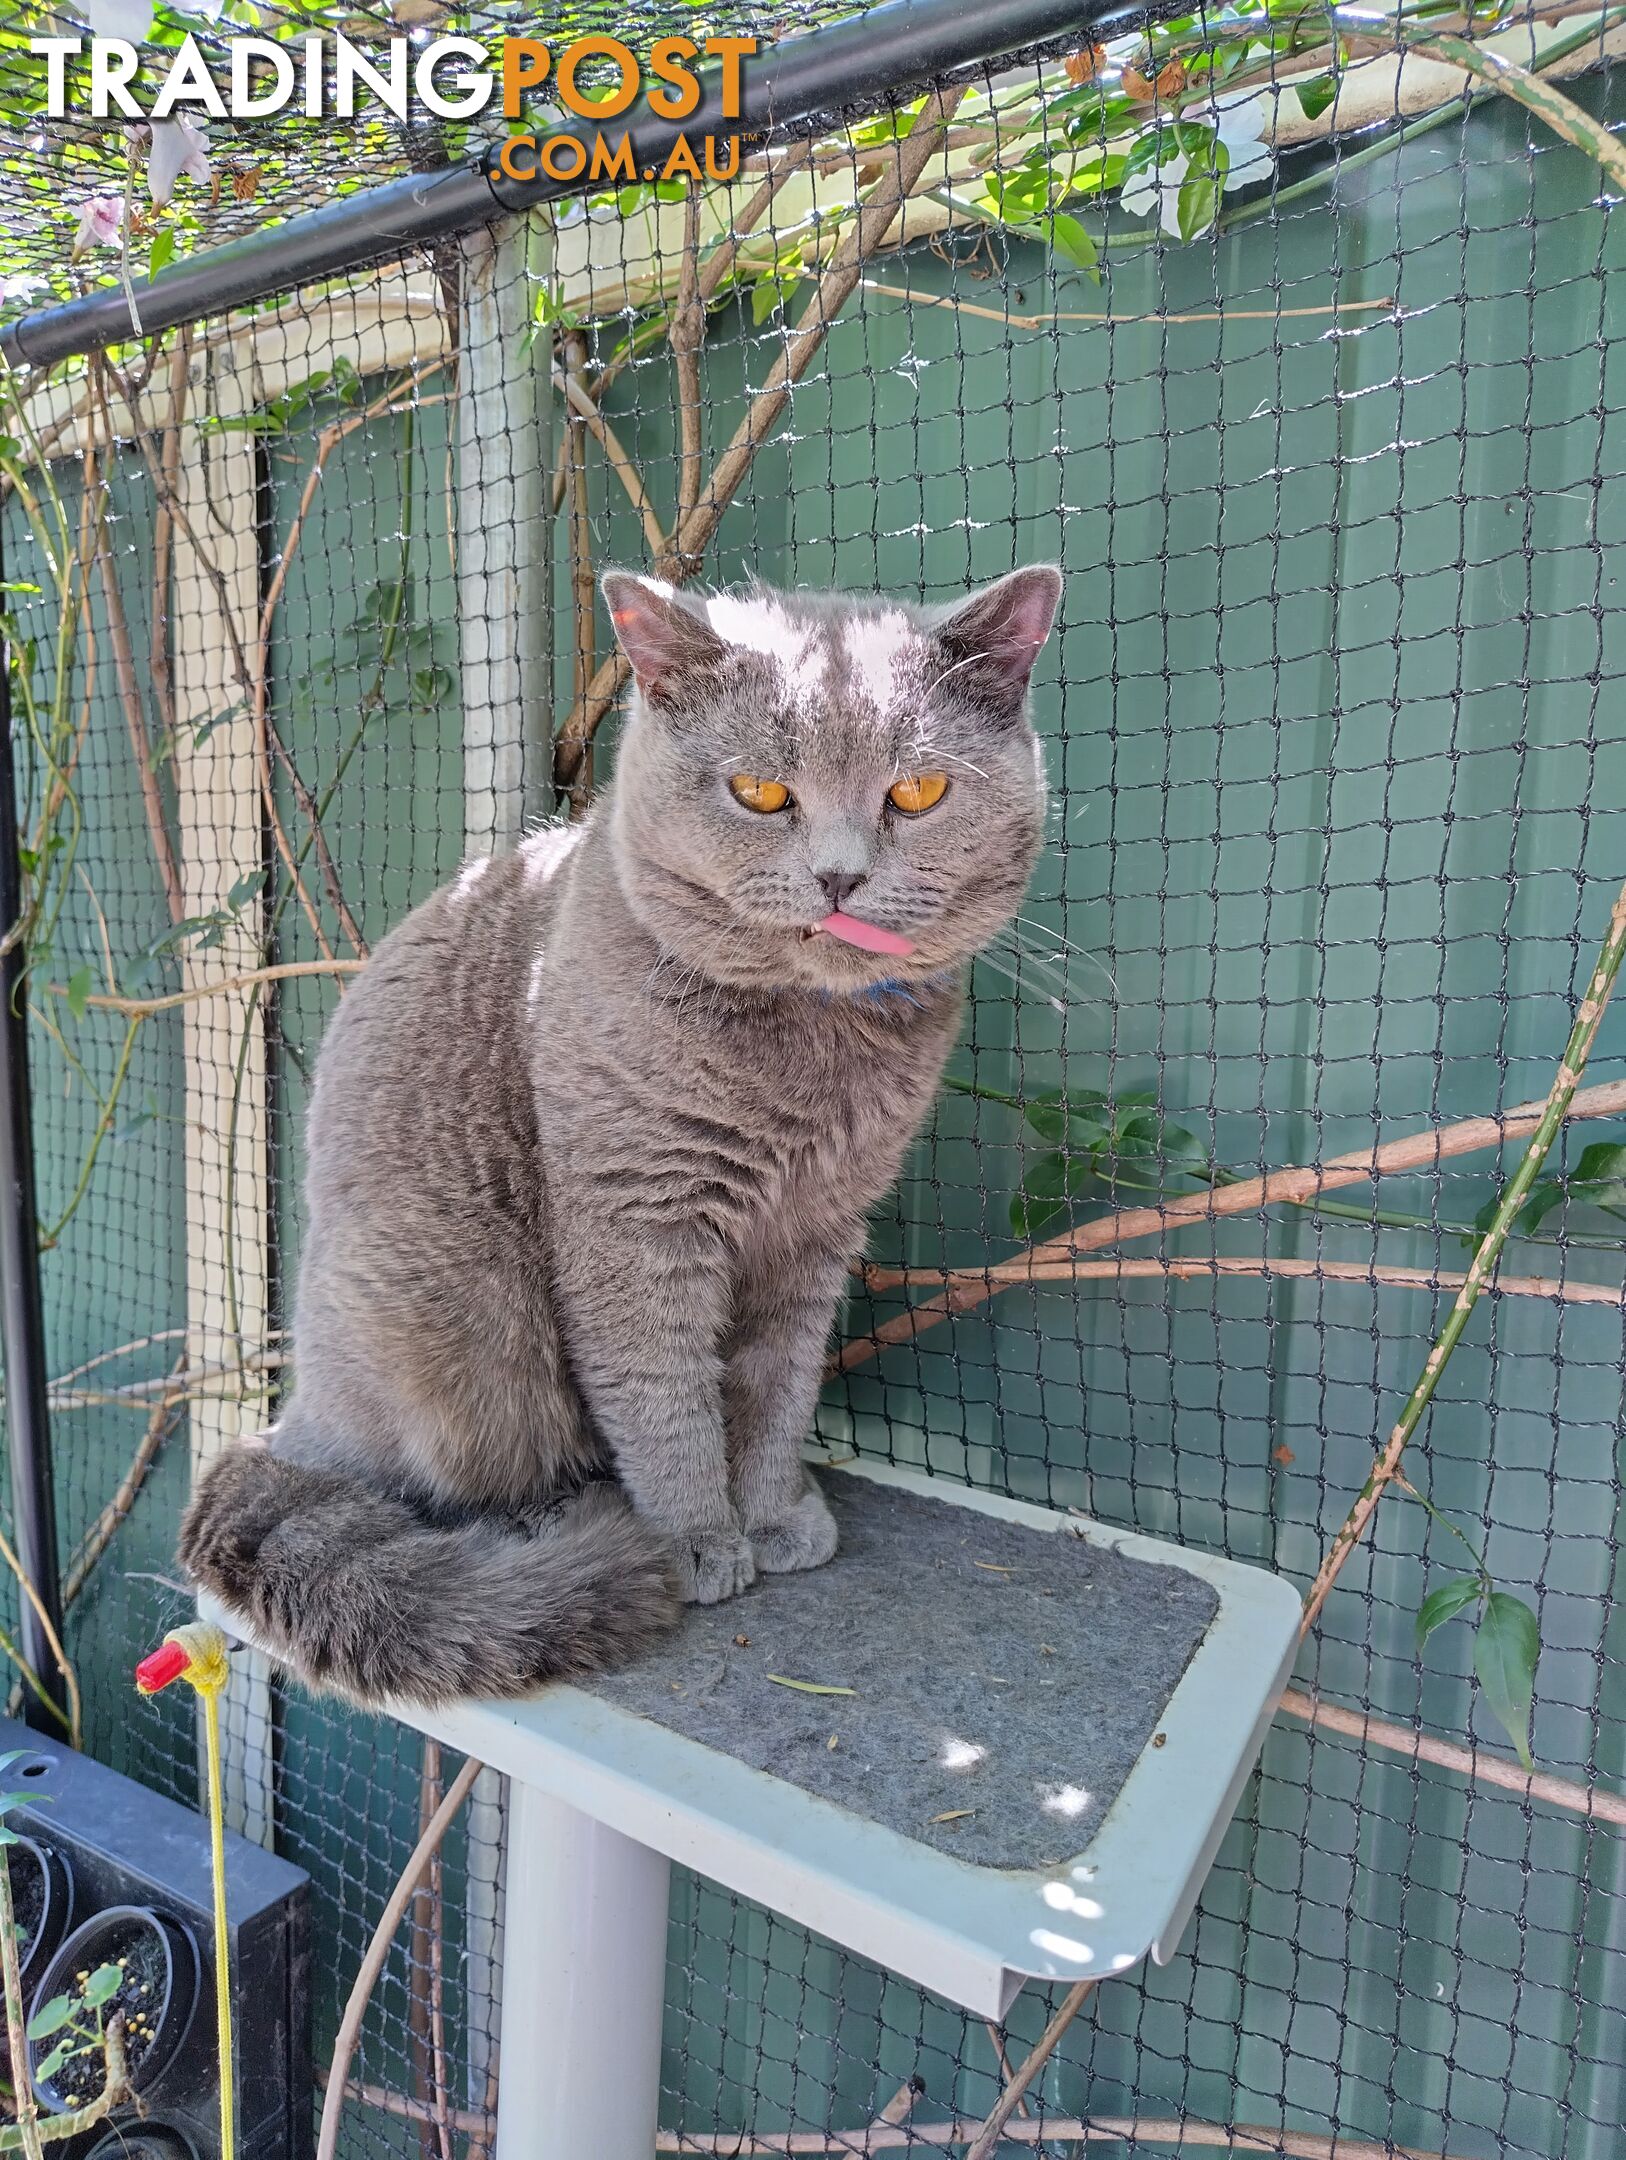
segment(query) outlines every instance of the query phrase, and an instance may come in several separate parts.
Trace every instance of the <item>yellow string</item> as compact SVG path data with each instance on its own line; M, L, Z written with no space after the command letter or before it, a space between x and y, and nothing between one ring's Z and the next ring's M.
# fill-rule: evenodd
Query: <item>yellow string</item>
M192 1684L203 1702L212 1862L216 1982L216 2004L220 2097L220 2135L222 2160L234 2160L233 2024L229 1967L229 1938L219 1713L219 1700L231 1677L226 1638L221 1630L203 1621L172 1630L164 1639L186 1649L190 1661L182 1676Z

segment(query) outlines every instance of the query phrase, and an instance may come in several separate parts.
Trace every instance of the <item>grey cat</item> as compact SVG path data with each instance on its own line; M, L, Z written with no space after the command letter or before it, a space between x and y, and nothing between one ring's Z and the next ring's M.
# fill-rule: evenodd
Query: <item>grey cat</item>
M540 830L506 858L475 860L384 939L327 1030L310 1111L305 1241L294 1318L296 1388L269 1436L221 1459L203 1479L181 1528L184 1565L292 1669L360 1701L509 1695L627 1658L674 1621L680 1601L728 1599L764 1572L816 1567L833 1555L836 1529L802 1461L833 1319L870 1210L895 1179L958 1029L964 965L1017 909L1042 839L1045 785L1026 692L1061 593L1058 571L1021 569L947 610L759 587L706 598L617 571L603 588L635 681L614 784L580 825Z

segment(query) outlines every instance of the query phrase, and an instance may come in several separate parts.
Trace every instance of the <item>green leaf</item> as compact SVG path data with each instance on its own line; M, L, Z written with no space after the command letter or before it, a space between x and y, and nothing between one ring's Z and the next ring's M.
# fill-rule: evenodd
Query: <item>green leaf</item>
M773 1683L799 1692L813 1695L851 1697L855 1696L857 1691L850 1687L815 1683L776 1674L766 1674L766 1678Z
M1055 252L1099 282L1099 251L1093 238L1077 218L1065 213L1057 213L1046 218L1043 223L1051 245Z
M1222 191L1220 180L1196 170L1190 170L1181 183L1177 198L1177 215L1179 235L1182 242L1189 242L1211 228L1217 215Z
M1158 1159L1174 1164L1191 1164L1206 1172L1209 1166L1208 1151L1197 1137L1186 1129L1166 1123L1155 1113L1139 1113L1120 1124L1115 1137L1116 1151L1129 1159Z
M1428 1595L1416 1615L1415 1642L1417 1653L1421 1654L1428 1639L1437 1628L1477 1601L1484 1589L1483 1580L1475 1575L1448 1580Z
M1478 1625L1475 1642L1475 1669L1487 1703L1508 1733L1525 1770L1534 1768L1528 1740L1533 1696L1533 1678L1540 1651L1538 1620L1529 1606L1509 1592L1493 1591L1487 1598Z
M1601 1141L1590 1144L1584 1149L1574 1170L1572 1183L1589 1184L1609 1183L1626 1180L1626 1143Z
M1083 1090L1066 1093L1054 1088L1033 1097L1023 1105L1023 1115L1027 1123L1045 1139L1057 1145L1068 1141L1076 1148L1094 1149L1105 1145L1110 1135L1109 1123L1099 1114L1105 1109L1110 1113L1107 1096L1097 1091Z
M261 889L266 879L266 872L263 868L246 873L233 884L227 895L227 905L234 912L240 911Z
M239 701L196 726L193 739L195 747L201 747L216 729L233 721L247 712L246 702Z
M70 2035L59 2042L35 2068L33 2073L36 2081L42 2083L50 2081L72 2056L79 2051L75 2044L74 2037Z
M94 977L89 966L82 966L70 976L65 989L65 1001L75 1022L82 1022L86 1015L88 998L92 990Z
M118 1990L123 1978L122 1969L116 1963L105 1963L93 1971L83 1987L82 1999L86 2008L99 2008L110 2002Z
M60 1995L49 2000L35 2012L27 2027L27 2037L32 2040L42 2040L61 2030L73 2015L74 2005L68 1995Z
M1040 1157L1026 1172L1021 1189L1011 1202L1010 1218L1014 1235L1031 1239L1046 1226L1066 1214L1071 1197L1089 1180L1095 1168L1093 1154L1071 1155L1058 1152Z
M1332 105L1337 95L1337 78L1331 75L1324 75L1295 84L1296 95L1306 118L1313 121Z
M176 250L176 235L173 227L165 226L155 234L150 251L148 270L149 277L156 278L173 260Z
M1533 1187L1515 1222L1514 1229L1527 1235L1535 1231L1547 1215L1563 1205L1566 1198L1566 1189L1562 1182L1555 1179L1541 1181ZM1493 1217L1495 1212L1494 1206L1490 1212Z

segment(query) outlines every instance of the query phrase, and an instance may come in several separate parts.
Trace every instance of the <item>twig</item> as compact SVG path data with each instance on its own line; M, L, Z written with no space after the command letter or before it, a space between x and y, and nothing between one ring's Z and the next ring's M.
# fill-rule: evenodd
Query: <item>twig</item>
M62 1583L63 1608L71 1606L81 1593L122 1522L126 1519L170 1430L185 1394L174 1392L188 1364L184 1349L171 1371L170 1389L154 1406L141 1441L115 1491L76 1548Z
M1425 1361L1423 1369L1371 1473L1323 1559L1307 1600L1300 1635L1312 1628L1333 1585L1398 1468L1406 1446L1433 1397L1441 1374L1460 1340L1488 1275L1492 1272L1531 1187L1568 1114L1626 951L1626 889L1623 885L1612 910L1609 927L1577 1011L1566 1046L1528 1148L1504 1188L1493 1217L1473 1255L1465 1282Z
M702 389L699 356L705 338L707 314L699 289L699 265L701 189L691 182L685 204L684 231L678 289L667 332L676 378L680 447L673 533L677 534L698 503L702 476Z
M584 432L595 424L609 461L634 500L642 499L647 528L654 515L635 470L579 383L586 360L586 342L574 332L564 339L566 370L562 378L573 411L565 432L571 453L567 546L572 600L572 700L580 702L595 671L595 588ZM592 790L592 760L590 754L576 779L579 799ZM659 523L655 520L656 550L661 544Z
M440 1989L443 1918L441 1856L438 1847L430 1859L427 1884L421 1885L412 1902L408 1946L408 2028L411 2036L415 2087L425 2111L421 2121L421 2146L428 2160L455 2160L449 2112L449 2077L445 2053L443 2017L437 2019L434 1998ZM426 1734L422 1740L419 1788L419 1834L430 1824L443 1796L442 1758L439 1742Z
M571 420L561 452L567 476L581 464L573 445L582 427L592 434L642 522L652 556L658 556L665 543L665 535L656 510L645 489L637 468L575 371L555 368L551 379L563 391L570 407Z
M145 717L142 707L128 625L104 519L98 525L95 556L114 664L115 682L137 771L149 837L162 881L172 927L186 918L182 883L168 828ZM116 448L112 418L101 382L100 357L91 362L97 405L101 411L110 459Z
M30 2160L41 2160L38 2105L32 2076L21 1982L19 1947L9 1867L9 1853L0 1846L0 1975L3 1979L4 2011L18 2142Z
M350 2080L344 2088L344 2099L372 2108L400 2119L416 2122L438 2122L438 2117L420 2103L374 2084ZM490 2135L495 2123L492 2114L453 2108L447 2118L455 2131L472 2138ZM325 2091L330 2083L329 2071L319 2066L315 2073L316 2084Z
M1222 2126L1185 2118L1091 2116L1086 2118L1041 2117L1007 2123L1001 2141L1014 2144L1124 2143L1271 2155L1280 2160L1452 2160L1452 2156L1397 2144L1252 2125ZM899 2127L876 2127L852 2137L822 2133L656 2133L656 2152L716 2156L716 2160L784 2160L784 2156L858 2154L966 2145L978 2134L979 2124L969 2119L934 2122L911 2121Z
M1011 1288L1022 1282L1059 1284L1073 1281L1170 1278L1181 1279L1220 1276L1287 1278L1439 1292L1461 1290L1469 1281L1466 1273L1386 1265L1366 1265L1263 1255L1257 1258L1233 1258L1066 1260L1024 1267L1019 1275L1001 1277L993 1267L982 1272L998 1289ZM1626 1287L1555 1278L1495 1276L1481 1286L1487 1294L1532 1296L1553 1301L1626 1307ZM978 1272L971 1269L944 1270L927 1267L879 1268L866 1263L861 1272L865 1287L877 1295L895 1289L969 1278Z
M190 367L191 325L181 326L172 351L169 380L169 410L159 454L159 470L164 480L155 515L153 544L154 562L149 640L150 666L163 741L174 746L177 726L169 635L174 519L171 503L177 494Z
M107 2072L102 2091L95 2099L79 2109L51 2117L36 2125L36 2139L43 2144L77 2138L105 2118L114 2108L136 2097L130 2084L124 2037L124 2019L121 2011L110 2019L102 2038ZM0 2127L0 2153L21 2150L32 2155L36 2148L30 2145L24 2125Z
M71 1743L76 1750L82 1746L82 1703L76 1672L64 1649L57 1627L9 1540L0 1530L0 1558L10 1570L39 1622L67 1692Z
M1036 1244L1012 1260L985 1269L951 1270L942 1293L842 1346L832 1369L849 1370L891 1345L910 1340L947 1319L985 1303L1011 1282L1029 1280L1034 1269L1133 1239L1163 1235L1198 1221L1253 1212L1275 1204L1301 1204L1313 1196L1386 1174L1425 1170L1444 1160L1530 1136L1539 1126L1545 1105L1529 1102L1502 1114L1478 1117L1337 1157L1319 1166L1297 1166L1161 1202L1158 1206L1120 1210ZM1615 1081L1577 1092L1564 1113L1569 1121L1610 1117L1626 1112L1626 1082Z
M90 992L83 1001L87 1008L114 1012L135 1021L215 996L234 994L265 983L310 976L349 976L360 972L368 962L363 958L334 958L324 960L286 963L240 972L179 991L144 999ZM66 988L49 982L41 987L50 995L66 999Z
M949 122L964 94L963 87L935 92L927 99L908 136L894 146L885 171L870 192L803 309L782 352L712 472L702 500L678 527L668 559L668 575L698 562L760 448L774 428L794 386L805 371L861 277L865 260L884 240L934 157L940 153Z
M1431 24L1426 37L1405 39L1403 51L1455 64L1535 114L1550 130L1596 160L1616 188L1626 192L1626 147L1617 141L1606 127L1560 90L1510 59L1455 35L1437 33Z
M1014 2076L1010 2078L969 2146L965 2160L990 2160L1023 2096L1098 1983L1088 1978L1076 1981L1063 1998L1040 2037Z
M803 143L774 156L771 167L738 216L731 219L728 234L700 269L698 287L700 299L709 306L734 266L743 241L752 235L786 183L813 161L813 144Z
M63 1211L50 1226L39 1233L40 1250L53 1249L84 1198L101 1148L111 1124L128 1071L140 1022L139 1018L131 1018L128 1023L107 1095L104 1100L72 1193Z
M199 569L213 587L239 687L254 716L257 766L268 823L295 893L325 957L333 957L318 914L300 875L299 864L291 853L271 780L269 758L274 757L287 779L302 814L311 822L306 848L314 849L329 896L346 934L360 954L366 951L348 908L315 803L280 735L269 709L269 661L264 634L256 636L256 667L252 669L235 621L235 610L226 577L200 540L175 489L168 485L141 411L138 388L108 362L131 416L133 438L145 461L155 489L193 550ZM397 382L360 412L332 425L342 435L373 417L401 393L403 385ZM261 615L261 632L284 582L291 549L285 544L283 557L271 581ZM294 523L295 538L317 477L314 470ZM443 363L427 363L411 381L415 382ZM332 428L319 437L318 472L323 453L320 447Z
M1396 304L1393 296L1363 300L1348 300L1317 306L1275 309L1228 309L1174 313L1123 314L1062 311L1034 314L1015 314L950 295L929 293L865 278L864 290L912 304L949 308L955 312L1015 328L1037 331L1067 321L1115 326L1188 324L1256 320L1278 321L1328 317L1361 312L1392 312Z
M433 1852L437 1849L484 1766L471 1758L466 1762L427 1825L390 1896L350 1991L335 2041L320 2124L316 2160L334 2160L349 2070L368 2003L404 1914L426 1872Z
M685 517L656 567L662 575L680 583L698 567L711 538L788 399L860 279L865 259L881 244L942 143L947 124L964 93L958 88L931 95L906 139L894 146L882 178L875 184L832 257L761 389L751 397L747 414L713 468L696 508ZM606 660L566 721L556 745L555 782L562 793L570 791L593 735L631 672L619 652Z
M1525 1800L1536 1800L1626 1828L1626 1797L1604 1787L1591 1787L1544 1772L1525 1772L1517 1763L1472 1747L1437 1740L1405 1727L1322 1702L1319 1698L1290 1689L1282 1694L1278 1707L1281 1712L1353 1740L1368 1748L1380 1748L1462 1774L1475 1782L1501 1788Z

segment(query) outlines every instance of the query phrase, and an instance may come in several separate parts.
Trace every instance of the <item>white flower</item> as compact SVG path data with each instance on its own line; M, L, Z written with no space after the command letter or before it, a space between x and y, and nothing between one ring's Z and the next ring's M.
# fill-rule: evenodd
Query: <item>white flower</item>
M18 300L26 300L45 285L46 280L39 276L28 274L17 274L0 278L0 304Z
M182 172L201 184L208 184L211 175L206 134L186 116L152 122L152 142L148 164L149 191L155 205L164 206L171 199L176 179Z
M154 9L152 0L82 0L79 9L94 36L140 44L146 41L151 31Z
M1188 172L1188 160L1183 152L1174 149L1164 163L1144 169L1123 187L1120 200L1123 208L1133 216L1145 216L1157 208L1162 229L1177 239L1180 233L1178 210L1179 192Z
M1272 153L1265 140L1272 116L1264 96L1257 93L1237 93L1229 99L1215 99L1212 109L1218 139L1226 145L1229 161L1223 188L1228 192L1266 174L1273 164Z
M1222 192L1230 192L1270 172L1274 157L1264 138L1271 114L1262 95L1246 92L1184 108L1181 121L1209 128L1226 153ZM1167 144L1167 152L1157 164L1137 173L1121 191L1121 206L1133 216L1149 215L1156 208L1162 229L1173 237L1180 237L1179 199L1182 186L1193 170L1194 160L1176 146L1172 130L1160 129L1160 146ZM1194 166L1199 176L1211 172L1220 161L1200 149Z
M72 247L72 256L77 258L93 245L109 246L118 244L124 218L124 201L119 195L92 195L81 204L78 225Z

